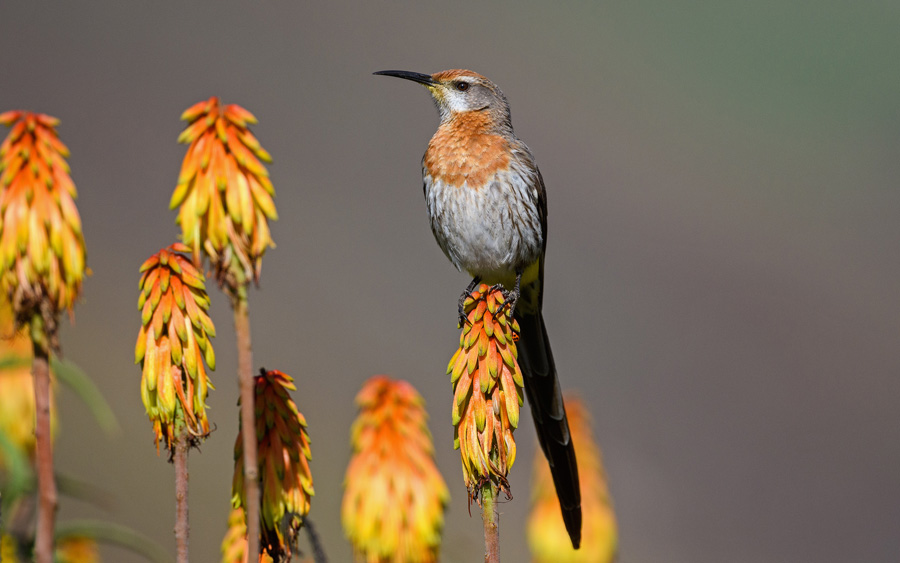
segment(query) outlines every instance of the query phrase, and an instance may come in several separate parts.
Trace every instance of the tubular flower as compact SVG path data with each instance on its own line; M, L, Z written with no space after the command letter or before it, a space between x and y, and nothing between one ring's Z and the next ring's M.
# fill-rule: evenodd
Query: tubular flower
M228 519L228 529L221 545L222 558L221 563L246 563L246 558L247 540L246 536L247 532L245 514L243 508L233 508ZM261 553L259 559L259 563L273 563L273 559L266 553Z
M287 392L296 388L290 376L276 370L262 371L255 379L255 412L261 497L260 513L262 544L275 561L292 554L297 532L303 524L303 518L308 514L314 490L309 464L311 457L310 442L306 429L306 421ZM244 507L243 445L239 429L234 451L235 469L232 490L232 507Z
M235 104L221 106L217 96L193 105L180 117L189 123L177 141L190 144L183 162L177 186L170 201L170 209L180 206L177 221L183 230L183 240L192 250L195 263L199 264L201 247L207 253L220 283L227 281L229 276L240 275L239 281L259 280L262 256L268 247L274 247L267 221L277 219L274 197L274 188L263 162L270 163L272 159L247 126L258 122L250 112Z
M563 522L559 503L546 459L538 447L535 457L532 493L532 509L527 528L528 541L535 563L610 563L615 560L617 549L617 526L608 489L600 450L595 441L590 428L590 415L583 402L573 396L566 396L565 404L581 482L583 525L582 543L579 550L574 550Z
M421 395L408 383L379 375L371 378L355 398L361 412L351 428L351 441L354 454L348 467L344 482L345 492L342 505L342 520L345 533L353 545L357 561L368 563L429 563L437 561L446 506L449 501L449 491L433 460L433 444L427 425L427 415Z
M207 313L209 302L203 275L182 252L190 250L179 242L151 256L141 267L140 292L138 307L142 315L142 323L135 349L135 362L142 365L141 396L148 415L153 425L157 450L161 438L169 450L173 451L177 424L184 424L193 436L205 436L209 431L205 400L211 386L204 365L204 360L211 370L215 369L215 357L210 338L215 337L215 328Z
M62 309L72 312L74 302L79 295L86 270L85 246L80 218L74 200L77 196L75 185L69 175L70 169L65 159L69 154L67 147L58 139L55 128L59 121L47 115L21 111L12 111L0 114L0 123L13 128L0 146L0 291L10 297L19 323L28 322L33 314L41 312L48 327L55 327L55 320Z
M471 498L475 498L480 487L489 480L497 484L508 493L507 475L515 460L516 448L513 433L519 422L519 410L523 403L523 379L517 360L516 340L519 327L504 304L503 292L481 283L463 303L467 319L460 337L460 346L448 365L454 396L452 410L452 419L456 432L454 448L460 449L464 479Z

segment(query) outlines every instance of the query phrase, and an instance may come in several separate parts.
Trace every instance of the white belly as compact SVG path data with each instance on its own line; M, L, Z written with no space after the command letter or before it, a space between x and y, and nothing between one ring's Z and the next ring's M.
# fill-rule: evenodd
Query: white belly
M516 165L510 170L496 173L484 186L475 189L466 185L452 186L425 174L425 198L432 229L437 242L454 265L474 276L480 276L486 283L494 283L509 279L540 257L543 247L543 234L537 203L539 194L533 184L536 179L520 172Z

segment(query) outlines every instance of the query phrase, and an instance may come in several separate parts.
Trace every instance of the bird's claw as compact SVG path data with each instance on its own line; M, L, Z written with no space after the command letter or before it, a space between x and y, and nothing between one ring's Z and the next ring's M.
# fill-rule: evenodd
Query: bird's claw
M458 328L468 325L471 326L472 324L468 319L465 309L466 300L469 298L476 287L480 282L480 277L475 277L460 296L458 302Z
M458 314L459 314L458 319L458 328L461 328L467 325L471 325L472 324L465 313L464 308L462 304L460 304Z
M506 290L502 284L496 284L491 290L500 290L504 298L504 302L498 314L504 314L508 309L508 315L511 316L514 314L515 308L520 295L518 288L518 283L516 288L511 290Z

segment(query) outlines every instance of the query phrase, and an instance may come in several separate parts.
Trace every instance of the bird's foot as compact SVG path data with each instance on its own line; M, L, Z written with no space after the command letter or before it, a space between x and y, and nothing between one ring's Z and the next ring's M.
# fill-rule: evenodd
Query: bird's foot
M491 289L500 289L504 297L504 303L500 310L500 314L504 314L508 309L508 314L511 318L514 313L517 302L520 296L520 290L521 274L517 274L515 285L512 290L506 290L502 284L497 284Z
M461 297L460 301L458 313L458 328L462 328L464 326L473 324L469 321L464 309L464 299Z
M513 315L515 308L517 302L520 294L518 289L508 290L501 284L496 284L491 289L491 291L499 290L503 296L504 301L500 309L497 314L502 315L507 314L507 310L509 317Z
M475 277L460 296L458 302L458 327L460 328L466 325L471 325L469 320L465 311L465 303L481 280L480 277Z

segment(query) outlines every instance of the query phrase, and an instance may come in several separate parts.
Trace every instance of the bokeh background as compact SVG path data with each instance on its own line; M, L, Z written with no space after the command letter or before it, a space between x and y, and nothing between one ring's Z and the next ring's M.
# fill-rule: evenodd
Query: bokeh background
M443 549L446 562L480 561L483 547L479 516L469 516L449 419L450 390L444 368L456 345L455 300L469 279L454 270L431 238L421 193L420 159L438 118L423 88L370 73L393 68L428 72L463 67L486 74L508 94L517 133L535 152L549 191L549 229L545 313L564 386L581 390L595 418L621 527L621 562L896 561L900 548L900 112L900 4L893 2L434 2L430 3L312 2L3 2L0 6L0 110L27 109L58 116L62 140L69 146L93 276L62 340L64 352L96 381L120 417L122 435L106 439L73 394L62 392L59 469L103 487L117 499L109 512L64 498L60 518L102 517L136 528L173 550L173 469L157 456L138 392L139 368L132 364L137 329L137 268L147 256L176 239L175 214L166 209L186 146L176 145L181 110L212 95L244 105L260 119L253 131L271 153L280 219L272 228L278 247L265 257L261 287L250 296L255 364L288 372L297 379L296 401L310 423L316 493L311 514L334 562L351 559L338 519L354 394L369 375L382 372L413 381L429 403L438 462L453 490ZM192 560L216 562L227 515L237 412L234 337L227 300L212 291L218 362L210 403L216 430L190 461ZM501 534L504 561L525 561L524 525L535 439L527 413L518 432L520 452L511 480L514 499L502 507ZM124 551L104 548L106 561L139 561Z

